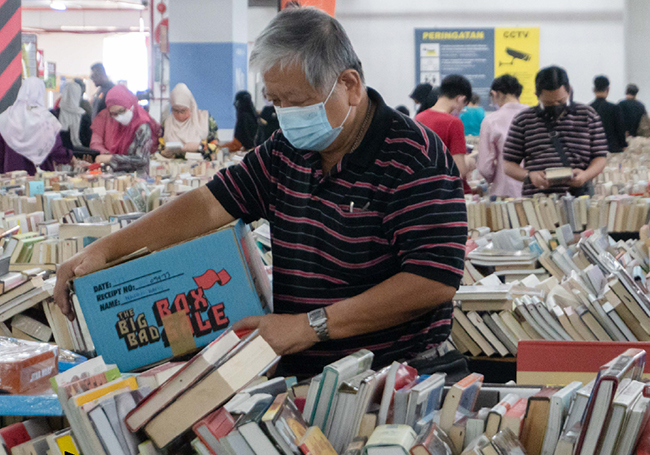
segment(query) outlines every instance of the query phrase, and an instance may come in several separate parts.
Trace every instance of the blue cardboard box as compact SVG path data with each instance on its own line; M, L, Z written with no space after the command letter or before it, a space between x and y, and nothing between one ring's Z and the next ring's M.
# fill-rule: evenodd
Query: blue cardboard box
M168 325L165 318L179 312L186 312L189 323L183 337L193 337L197 348L207 345L235 322L247 316L261 315L270 310L271 302L270 284L248 227L242 221L218 231L107 269L75 279L74 288L90 334L98 355L102 355L106 363L115 363L123 372L160 362L173 356L165 328L178 330L178 324ZM176 333L169 337L173 341L179 337Z

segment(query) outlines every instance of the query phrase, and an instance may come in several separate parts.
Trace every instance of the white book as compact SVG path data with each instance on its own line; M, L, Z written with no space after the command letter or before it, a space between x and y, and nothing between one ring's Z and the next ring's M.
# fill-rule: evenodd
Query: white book
M582 388L582 383L578 381L574 381L554 394L551 398L548 422L543 444L541 455L553 455L563 426L564 420L568 413L571 402L578 390Z
M616 446L617 440L624 427L625 420L632 409L637 400L641 397L645 384L634 380L629 382L625 388L618 390L612 403L610 417L603 430L602 442L599 451L599 455L608 455L612 454Z
M508 355L509 351L507 349L499 340L486 325L483 320L478 313L474 311L471 311L466 314L468 318L485 337L489 342L497 351L500 355L504 357Z
M458 322L468 334L481 349L486 356L493 356L496 352L492 346L481 334L474 325L468 318L466 314L462 312L458 307L453 309L454 314L455 322Z
M635 445L638 440L638 435L642 430L642 425L647 421L650 410L650 398L642 397L634 404L629 415L623 431L620 436L614 453L616 455L631 455Z

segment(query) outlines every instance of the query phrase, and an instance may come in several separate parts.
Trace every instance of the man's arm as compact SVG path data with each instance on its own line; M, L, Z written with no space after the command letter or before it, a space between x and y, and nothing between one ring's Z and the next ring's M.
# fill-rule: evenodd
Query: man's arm
M326 308L328 319L327 327L331 339L341 339L381 330L407 322L435 309L438 305L450 301L456 293L455 288L433 280L409 273L403 272L397 274L360 295L336 303ZM305 350L319 341L315 331L309 324L306 312L296 315L278 314L250 317L240 321L234 325L235 329L259 329L261 335L274 349L278 355L287 355Z
M496 174L496 169L497 151L496 146L492 141L490 128L487 121L483 121L479 135L477 168L480 174L485 178L488 183L492 183Z
M204 186L188 193L164 205L123 229L93 243L58 268L54 295L55 301L63 313L73 318L67 291L67 282L76 277L85 275L101 268L110 262L145 247L152 251L157 250L181 241L197 236L226 225L235 220L215 198L208 188Z
M452 155L452 157L459 171L460 177L462 178L466 178L466 175L468 171L468 168L465 160L466 156L466 154L455 154L457 155Z
M452 122L449 127L449 144L447 144L450 152L459 170L460 177L464 179L466 178L469 170L466 161L467 150L464 132L464 125L460 120L456 119L457 121Z

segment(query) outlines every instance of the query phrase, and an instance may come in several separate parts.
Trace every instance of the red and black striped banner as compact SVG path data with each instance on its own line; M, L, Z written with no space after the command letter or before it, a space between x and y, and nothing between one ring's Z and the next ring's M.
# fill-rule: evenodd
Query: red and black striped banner
M10 106L15 100L21 85L22 73L21 18L21 0L0 0L0 113Z

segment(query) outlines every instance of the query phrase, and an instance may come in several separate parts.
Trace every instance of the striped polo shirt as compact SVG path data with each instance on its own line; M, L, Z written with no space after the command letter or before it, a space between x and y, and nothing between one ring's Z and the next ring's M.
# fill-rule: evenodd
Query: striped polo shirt
M519 164L523 161L526 171L541 171L551 167L564 167L563 163L552 142L544 118L545 114L541 107L537 106L522 111L512 122L504 148L504 159ZM557 121L554 128L558 134L572 168L585 170L595 158L606 157L608 150L607 138L600 118L593 108L582 104L572 103ZM523 187L523 196L531 196L536 193L563 193L571 189L568 185L552 187L542 191L527 181Z
M345 156L327 175L322 172L320 153L294 149L279 129L267 142L247 154L241 163L223 170L207 186L231 215L249 222L265 217L270 223L272 240L274 312L291 314L303 313L359 295L400 272L412 273L457 288L463 275L465 244L467 232L466 212L461 179L451 156L436 134L387 106L377 92L368 88L368 95L377 107L369 129L358 148ZM385 330L344 339L318 343L307 351L283 357L280 367L284 374L311 375L320 373L325 365L362 348L374 350L376 367L417 354L444 341L450 334L452 307L448 301L421 317Z

